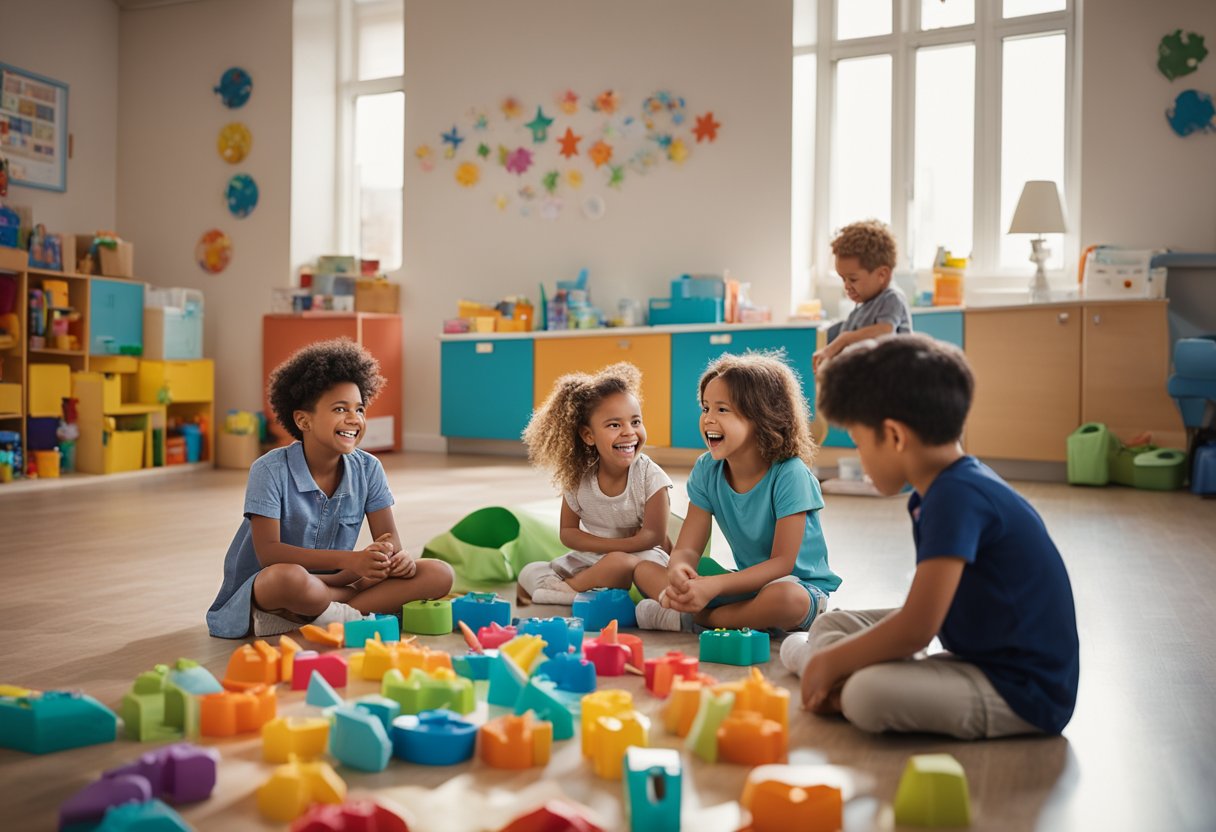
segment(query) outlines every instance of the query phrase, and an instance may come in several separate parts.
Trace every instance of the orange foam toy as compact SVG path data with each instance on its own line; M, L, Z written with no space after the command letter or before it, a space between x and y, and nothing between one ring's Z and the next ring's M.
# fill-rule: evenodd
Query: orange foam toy
M835 832L843 828L843 802L841 789L827 785L799 786L772 780L753 785L749 782L745 790L744 801L752 816L751 832L788 832L793 829L803 832Z
M439 668L452 669L451 656L446 652L408 643L383 643L377 640L368 640L365 644L365 650L353 653L349 660L350 673L365 680L380 681L390 669L397 669L406 677L414 668L430 673Z
M235 650L230 658L222 684L224 688L230 691L241 691L264 685L273 685L280 681L281 675L280 651L263 640L259 640L252 644L245 644Z
M665 656L644 660L645 686L655 695L664 699L670 694L673 681L677 678L687 680L701 680L713 684L712 678L699 673L699 663L698 658L687 656L680 651L669 651Z
M689 733L700 705L700 694L704 685L700 679L689 680L675 679L672 684L669 698L662 712L665 729L670 733L680 737L686 737Z
M340 622L331 622L326 629L311 624L302 626L300 630L303 637L312 642L333 647L342 647L344 643L344 624Z
M228 691L202 696L200 703L200 734L207 737L226 737L260 730L266 723L275 717L277 709L277 699L274 687L255 687L241 692Z
M282 636L279 641L278 648L281 654L281 664L280 677L282 681L291 683L295 656L302 649L298 643L286 636Z
M748 678L737 685L734 711L756 711L764 717L779 723L784 731L788 732L789 724L790 694L789 690L775 686L768 681L757 667L751 667Z
M788 745L788 733L778 722L766 718L756 711L735 710L722 722L717 731L718 754L721 761L753 766L785 762Z
M546 765L550 758L552 743L552 723L536 719L532 711L526 711L522 716L506 715L486 723L479 729L481 756L486 765L502 769L520 769Z

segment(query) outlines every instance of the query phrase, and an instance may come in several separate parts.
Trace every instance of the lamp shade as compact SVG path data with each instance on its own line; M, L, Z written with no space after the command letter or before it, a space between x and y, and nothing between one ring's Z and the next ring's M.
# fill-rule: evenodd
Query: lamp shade
M1031 233L1035 234L1052 233L1063 233L1066 229L1058 190L1055 182L1046 180L1032 180L1026 182L1014 213L1008 233Z

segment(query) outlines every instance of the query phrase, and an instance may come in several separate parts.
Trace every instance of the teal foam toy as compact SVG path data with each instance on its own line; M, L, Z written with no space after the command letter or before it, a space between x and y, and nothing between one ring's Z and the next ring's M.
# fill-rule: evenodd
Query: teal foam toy
M358 698L351 703L357 708L373 715L382 723L386 732L390 732L393 720L400 715L400 705L395 701L376 694L369 694Z
M552 727L552 740L557 741L571 739L574 734L574 725L573 716L568 708L556 696L556 684L551 680L532 677L521 691L514 706L514 712L520 716L530 709L538 719L551 723Z
M963 768L957 759L948 754L926 754L910 756L903 772L894 801L895 823L900 826L933 827L957 827L970 825L971 818L967 780Z
M198 696L213 693L220 693L224 690L212 673L195 661L187 658L179 658L173 665L167 666L168 681L172 684L189 694ZM158 670L162 666L156 665Z
M360 771L375 772L383 771L387 766L392 750L392 745L383 724L374 713L355 706L340 706L331 713L332 724L330 732L330 753L343 764Z
M491 705L513 708L527 681L527 674L508 656L499 654L495 657L490 666L489 675L489 685L487 695L487 702Z
M624 799L631 832L679 832L681 818L682 768L680 755L677 749L628 747L625 754L623 783Z
M766 663L770 657L770 637L768 633L744 628L740 630L717 629L703 631L699 638L699 661L741 666Z
M572 605L572 615L583 620L585 631L600 631L611 621L615 619L620 628L637 628L635 603L628 591L623 589L597 589L577 594Z
M17 697L0 696L0 746L29 753L40 754L114 741L117 735L117 716L95 699L83 693L66 691L48 691L43 693Z
M371 618L349 621L344 624L344 646L348 648L363 648L367 640L374 640L377 634L382 642L396 642L400 640L400 623L395 615L377 615Z
M406 603L402 609L402 629L407 632L423 635L443 635L453 632L453 622L451 602L446 600L420 600Z
M309 679L305 700L307 705L323 708L344 705L344 700L320 673L313 671Z
M165 803L155 798L143 803L127 803L108 809L100 825L95 827L96 832L130 832L135 829L144 832L189 832L191 828L177 812Z
M511 604L492 592L469 592L451 602L454 626L461 620L475 632L482 627L487 627L493 622L505 627L511 620Z

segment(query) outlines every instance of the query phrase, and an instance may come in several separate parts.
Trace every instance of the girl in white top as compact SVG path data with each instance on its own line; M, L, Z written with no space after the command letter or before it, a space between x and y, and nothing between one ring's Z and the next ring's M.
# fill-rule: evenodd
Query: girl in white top
M550 396L535 413L523 434L531 462L551 472L554 484L563 492L560 540L573 551L553 561L528 563L519 573L520 594L542 604L572 604L576 593L599 587L630 588L636 565L645 560L666 567L670 545L666 534L672 481L660 467L641 452L647 438L640 407L640 371L630 363L620 363L608 367L593 376L580 372L559 377Z

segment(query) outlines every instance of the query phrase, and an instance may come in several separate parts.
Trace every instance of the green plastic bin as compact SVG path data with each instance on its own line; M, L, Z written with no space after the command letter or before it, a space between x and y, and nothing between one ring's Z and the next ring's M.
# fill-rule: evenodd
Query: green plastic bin
M1186 477L1186 452L1177 449L1161 448L1135 455L1133 466L1133 483L1136 488L1166 491L1182 488Z
M1102 486L1108 484L1111 478L1109 460L1116 447L1116 441L1103 423L1084 423L1067 438L1067 479L1070 484Z

